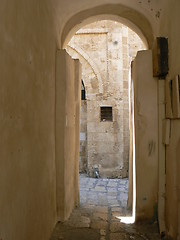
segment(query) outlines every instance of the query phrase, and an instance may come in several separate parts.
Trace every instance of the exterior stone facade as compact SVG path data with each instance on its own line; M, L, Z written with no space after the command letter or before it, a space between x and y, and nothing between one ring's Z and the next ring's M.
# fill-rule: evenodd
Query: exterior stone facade
M136 55L137 51L145 49L145 46L137 34L127 27L120 23L111 21L104 20L87 25L78 31L68 44L67 51L73 58L78 58L82 64L82 77L86 90L86 100L82 100L81 115L80 152L80 172L87 172L90 176L94 176L95 169L99 171L100 176L104 177L119 178L123 178L128 176L129 157L129 84L130 64ZM112 107L112 121L101 121L101 107Z
M86 101L81 101L81 111L80 134L80 143L79 160L79 168L80 172L86 172L87 168L87 101L85 100Z

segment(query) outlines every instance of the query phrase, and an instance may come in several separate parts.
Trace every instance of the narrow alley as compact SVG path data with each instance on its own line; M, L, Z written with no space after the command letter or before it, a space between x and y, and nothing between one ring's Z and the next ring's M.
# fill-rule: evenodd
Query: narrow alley
M80 175L79 181L80 191L80 206L74 210L69 219L69 220L63 223L58 223L52 235L51 240L74 240L78 239L85 240L116 240L135 239L139 240L143 239L148 240L156 240L160 239L157 223L156 221L152 222L138 222L135 224L125 224L120 222L120 217L127 217L131 215L131 212L127 210L128 188L128 179L116 179L90 178L83 174L84 175Z

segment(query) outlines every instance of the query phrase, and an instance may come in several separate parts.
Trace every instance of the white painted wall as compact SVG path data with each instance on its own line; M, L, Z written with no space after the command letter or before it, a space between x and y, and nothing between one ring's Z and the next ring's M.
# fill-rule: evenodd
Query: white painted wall
M136 219L149 219L157 216L158 187L158 105L157 90L158 84L157 79L153 78L152 73L152 50L146 51L139 51L133 63L133 68L132 75L134 90L134 101L135 135L135 143L136 183Z

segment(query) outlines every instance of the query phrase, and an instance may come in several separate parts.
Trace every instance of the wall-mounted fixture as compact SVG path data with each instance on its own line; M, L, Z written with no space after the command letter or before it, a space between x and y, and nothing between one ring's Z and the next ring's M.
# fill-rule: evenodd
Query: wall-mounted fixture
M153 75L154 77L158 77L160 79L165 79L166 75L167 75L169 70L168 59L168 39L164 37L157 37L154 44L153 49Z

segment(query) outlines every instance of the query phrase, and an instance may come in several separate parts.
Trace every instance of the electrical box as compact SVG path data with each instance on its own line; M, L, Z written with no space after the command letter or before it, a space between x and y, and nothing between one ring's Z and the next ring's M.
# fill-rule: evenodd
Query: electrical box
M167 75L169 70L168 61L168 39L164 37L160 37L156 38L153 48L153 75L154 77L158 77L160 79L165 79L166 75Z

